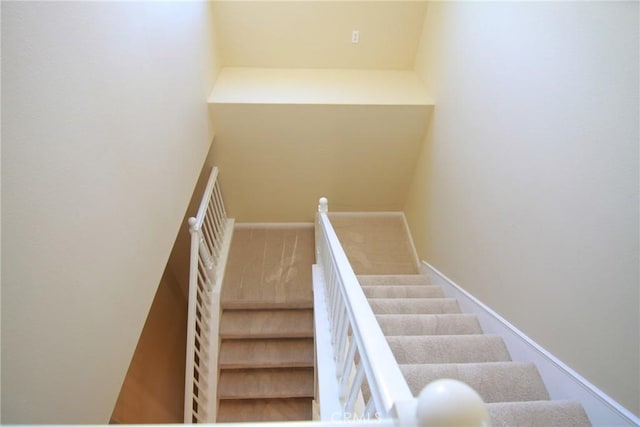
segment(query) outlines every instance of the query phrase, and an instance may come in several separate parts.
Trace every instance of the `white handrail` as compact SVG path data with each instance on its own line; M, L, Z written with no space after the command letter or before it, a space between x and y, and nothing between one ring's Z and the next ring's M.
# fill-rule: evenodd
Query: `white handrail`
M214 167L211 171L203 197L196 217L189 218L188 222L191 235L191 245L187 329L185 380L184 423L215 422L216 401L219 304L220 292L233 229L233 220L228 218L224 206L218 181L218 169Z
M334 356L336 363L344 418L352 416L356 407L355 402L360 394L364 405L361 409L362 415L379 418L391 418L395 402L413 400L413 396L394 357L374 314L366 298L328 217L326 199L321 199L317 219L317 234L316 238L317 260L325 279L325 293L328 307ZM368 387L363 388L364 379Z
M328 404L331 408L338 407L340 412L329 415L331 420L393 420L398 426L431 426L450 427L462 425L482 427L490 426L489 415L481 398L471 387L457 380L438 380L426 386L417 398L413 396L342 247L328 217L328 203L326 198L320 198L316 224L316 259L325 289L320 288L325 300L318 309L326 309L328 315L332 349L335 367L328 371L336 373L339 405L332 399Z

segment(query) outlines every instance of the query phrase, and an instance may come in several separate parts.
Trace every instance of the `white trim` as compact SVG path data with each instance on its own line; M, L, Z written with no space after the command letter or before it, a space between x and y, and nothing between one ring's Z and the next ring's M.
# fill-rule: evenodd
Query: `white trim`
M188 304L185 375L184 422L188 424L194 422L213 422L216 418L217 398L217 363L219 343L220 292L232 238L234 220L227 217L217 179L219 169L215 166L210 173L206 188L199 206L197 216L187 219L191 236L190 255ZM199 339L199 350L196 349L196 339ZM197 413L192 409L197 402ZM199 381L195 380L196 370Z
M214 285L214 289L221 293L222 287L227 265L228 258L230 254L230 250L233 236L235 221L233 218L228 218L226 222L225 229L225 236L222 243L222 248L218 263L221 267L216 277L216 282Z
M402 216L404 213L397 211L383 211L361 212L342 212L330 211L328 213L329 217L340 217L338 216L347 217L395 217Z
M420 271L420 266L421 264L417 252L410 228L404 212L401 212L401 214L406 234L408 238L415 266L418 271Z
M426 261L422 261L421 272L429 277L432 284L441 286L446 296L457 298L462 312L476 314L484 332L499 335L503 338L513 361L526 361L535 363L552 399L579 401L583 406L593 426L640 426L640 419L561 361L480 301L451 280Z
M332 346L329 321L324 292L324 276L319 265L315 264L312 267L314 310L315 347L316 357L317 386L318 394L315 399L319 406L320 420L329 421L338 414L341 415L342 410L339 399L339 388L335 363L332 352Z
M236 223L234 227L238 229L257 228L282 229L297 229L304 228L302 229L310 228L314 228L314 222L294 222L272 223L256 223L252 222L252 223L247 222L245 223Z
M413 397L371 308L333 228L328 214L318 212L317 217L319 231L316 235L316 251L318 263L324 271L324 275L329 285L327 293L331 295L330 287L335 291L329 298L330 313L329 317L332 330L334 357L342 358L348 354L354 355L346 347L347 327L350 328L360 359L359 368L363 369L370 390L375 412L383 418L387 418L395 402L409 400ZM352 410L353 394L349 394L343 413L347 417ZM349 392L359 391L360 385L357 380L350 384L348 382ZM342 375L347 375L338 362L337 371ZM341 359L342 363L347 359Z

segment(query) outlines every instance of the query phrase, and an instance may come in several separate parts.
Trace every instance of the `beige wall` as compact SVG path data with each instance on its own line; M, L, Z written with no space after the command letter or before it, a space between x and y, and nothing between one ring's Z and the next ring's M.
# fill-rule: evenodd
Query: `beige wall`
M640 411L639 272L639 256L638 3L596 2L469 3L435 2L429 5L416 67L430 86L436 107L405 209L421 257L434 265L637 415Z
M212 136L206 104L217 71L208 3L94 3L84 2L16 3L2 2L2 229L2 373L3 423L106 423L110 416Z
M225 67L332 68L412 69L426 8L426 1L407 1L219 1L214 4L217 30L220 38L220 54ZM354 29L360 30L360 43L351 44L351 34Z
M212 106L217 133L208 162L219 166L221 187L229 215L239 222L262 222L313 221L319 197L329 197L330 209L336 211L402 210L431 107L423 106L298 105L285 104L280 105L224 104Z

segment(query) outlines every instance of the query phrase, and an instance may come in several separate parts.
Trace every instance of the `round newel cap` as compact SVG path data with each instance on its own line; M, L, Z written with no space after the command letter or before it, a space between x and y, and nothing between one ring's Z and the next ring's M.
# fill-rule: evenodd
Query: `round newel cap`
M416 413L419 426L426 427L434 426L445 427L457 427L461 426L474 427L490 427L490 418L483 400L475 390L461 381L450 379L440 379L428 384L419 394Z
M318 211L321 212L325 213L328 212L328 199L325 197L321 197L319 200Z

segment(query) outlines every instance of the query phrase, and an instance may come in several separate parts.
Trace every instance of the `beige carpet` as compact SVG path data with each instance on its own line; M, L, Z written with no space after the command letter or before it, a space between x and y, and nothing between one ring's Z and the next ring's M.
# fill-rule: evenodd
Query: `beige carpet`
M581 405L575 402L549 400L549 395L534 363L513 362L501 337L484 334L475 315L461 313L457 300L446 297L440 287L431 285L426 277L419 275L408 236L401 216L361 216L330 214L331 221L373 310L412 392L416 395L429 383L439 378L451 378L461 380L475 389L486 402L494 427L504 426L581 427L591 425Z
M236 227L233 238L222 291L222 313L220 321L220 334L218 400L217 422L273 422L311 420L314 391L314 355L311 268L315 258L313 225L292 227L284 226L270 226Z
M404 221L400 215L389 215L385 216L371 215L359 215L335 213L329 213L330 220L356 274L415 274L419 272L415 261L412 248L405 229Z
M476 317L472 315L461 313L456 299L443 298L443 290L430 284L426 276L414 275L362 275L358 278L412 392L416 395L429 383L439 378L452 378L465 382L475 389L487 404L493 426L537 426L578 427L591 425L581 405L575 402L549 400L549 395L535 365L531 363L512 362L508 351L501 337L483 334Z
M250 228L236 227L233 237L222 290L222 306L226 308L241 308L246 307L257 308L261 306L267 308L283 307L292 308L312 308L311 266L315 261L314 230L311 225L307 227L256 227Z

